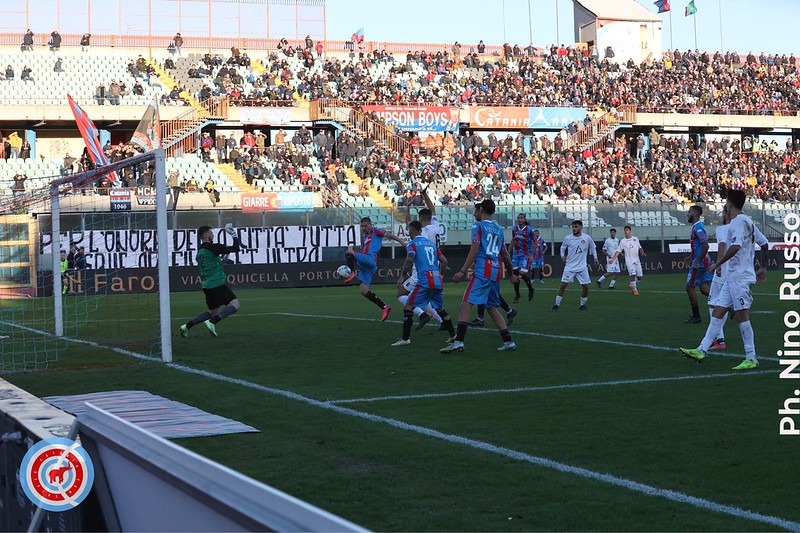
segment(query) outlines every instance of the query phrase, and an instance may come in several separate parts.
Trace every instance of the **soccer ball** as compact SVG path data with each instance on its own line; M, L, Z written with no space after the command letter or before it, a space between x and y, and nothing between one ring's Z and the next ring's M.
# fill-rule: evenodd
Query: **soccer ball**
M345 279L350 276L352 272L350 268L346 265L341 265L336 271L339 277Z

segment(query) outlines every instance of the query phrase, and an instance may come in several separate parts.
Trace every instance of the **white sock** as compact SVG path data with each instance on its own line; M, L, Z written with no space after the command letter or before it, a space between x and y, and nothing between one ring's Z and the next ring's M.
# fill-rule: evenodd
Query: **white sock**
M562 296L557 295L555 299L555 305L560 306L563 298Z
M410 295L402 295L404 296L400 296L396 299L404 306L405 306L408 300L409 296Z
M722 320L712 316L709 325L703 338L700 344L697 349L702 352L706 353L711 345L718 331L720 331L722 324Z
M615 286L616 280L614 279L612 279L609 285L609 287L611 287Z
M632 289L635 290L637 290L637 282L636 280L632 280L630 284Z
M740 322L739 327L744 344L746 359L756 361L756 355L753 329L749 320L741 323Z
M725 313L721 320L722 320L722 325L720 328L720 330L717 335L717 339L722 340L724 340L724 327L729 317L729 313Z
M418 316L420 316L426 312L421 308L417 307L416 307L413 309L413 313Z
M581 297L580 300L580 305L586 305L588 298L589 297Z
M435 320L441 324L444 321L432 306L431 304L427 304L429 305L423 310L426 312L430 314L434 320Z
M606 278L606 277L607 276L603 275L599 278L598 282L602 283Z

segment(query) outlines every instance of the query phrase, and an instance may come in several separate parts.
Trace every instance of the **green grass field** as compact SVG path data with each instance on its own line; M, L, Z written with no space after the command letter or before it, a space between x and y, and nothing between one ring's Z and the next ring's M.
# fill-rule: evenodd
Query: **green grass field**
M522 301L512 330L520 350L508 354L495 351L502 341L491 323L468 331L465 354L439 355L447 335L432 325L412 333L412 346L389 348L400 335L402 314L392 286L377 286L376 292L395 307L388 323L378 322L379 309L358 295L357 287L239 291L243 311L217 327L221 337L212 339L201 325L188 338L174 337L175 366L141 361L105 350L77 345L63 351L47 370L3 376L38 396L139 388L256 426L262 433L182 440L184 446L364 526L378 530L770 530L800 528L798 438L778 437L779 410L797 385L779 378L775 352L782 345L783 313L792 307L776 298L780 274L773 272L768 284L756 287L753 321L762 366L755 373L732 373L744 350L736 324L726 325L729 356L715 355L699 366L680 356L677 346L696 346L708 325L684 325L689 312L682 276L652 276L640 284L641 296L635 299L621 280L616 291L591 289L588 312L578 312L578 289L571 287L558 314L551 312L557 280L537 286L535 302ZM204 308L202 293L175 293L172 308L175 327ZM447 284L445 306L455 314L465 285ZM126 307L125 297L111 297L92 314L99 320L116 305ZM109 332L107 343L124 341L124 331ZM507 298L514 293L507 282L502 287ZM87 327L97 336L103 329L96 324Z

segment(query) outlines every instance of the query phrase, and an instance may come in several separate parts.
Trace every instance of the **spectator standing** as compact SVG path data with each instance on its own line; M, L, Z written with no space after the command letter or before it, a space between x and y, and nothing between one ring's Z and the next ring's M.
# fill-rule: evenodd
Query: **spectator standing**
M482 39L480 41L477 46L478 54L483 54L485 53L485 49L486 47Z
M83 52L88 51L88 50L90 46L91 35L90 33L86 33L81 37L80 44L81 48Z
M215 144L217 155L217 161L221 163L228 163L227 148L226 150L227 142L225 136L220 133L218 133L215 140Z
M23 139L20 150L20 156L19 154L20 159L29 159L31 155L31 146L27 139Z
M17 132L12 132L8 137L9 143L11 147L11 151L10 154L11 158L15 159L19 157L22 141Z
M178 199L181 191L180 180L180 175L178 170L172 170L169 175L167 182L173 201L172 210L176 212Z
M32 31L29 28L23 38L23 42L21 47L21 51L33 51L34 35Z
M60 46L62 41L62 37L58 31L54 31L50 33L51 37L48 43L51 52L55 52L60 50Z
M184 42L184 40L180 32L178 32L173 39L173 43L172 43L179 56L181 52L181 47L183 46Z
M107 91L105 85L101 82L99 86L97 87L95 95L96 100L98 105L104 105L107 95Z

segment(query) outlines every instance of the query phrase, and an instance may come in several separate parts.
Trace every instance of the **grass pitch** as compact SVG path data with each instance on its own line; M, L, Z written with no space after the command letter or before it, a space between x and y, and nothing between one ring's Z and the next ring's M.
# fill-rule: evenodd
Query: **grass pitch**
M715 355L699 366L680 356L677 346L697 346L707 324L683 325L690 312L681 276L651 276L640 285L641 296L633 297L622 278L614 291L591 287L588 312L578 312L578 288L571 286L558 313L551 313L557 280L536 285L535 301L518 303L519 316L511 328L520 350L506 354L495 351L502 341L487 316L487 327L469 329L464 354L439 355L447 336L432 324L412 334L412 346L389 348L400 335L402 314L392 286L376 286L376 292L394 307L389 323L379 323L379 309L358 295L357 287L238 291L242 312L218 325L219 338L211 338L201 325L192 330L189 340L174 336L175 366L140 361L102 349L76 345L60 353L58 362L41 371L3 376L38 396L141 388L251 425L262 433L182 440L182 445L371 529L388 530L767 530L800 527L797 437L778 437L779 410L797 385L777 377L780 367L774 358L785 331L782 318L791 305L777 300L779 274L773 271L767 284L756 286L753 322L761 365L756 373L733 373L743 348L737 325L726 324L729 356ZM173 294L172 311L175 327L204 308L201 292ZM455 315L465 285L447 284L445 307ZM92 318L101 321L116 305L124 313L125 297L109 297ZM502 289L509 302L514 292L506 281ZM85 326L97 335L98 322ZM124 329L115 333L124 342Z

